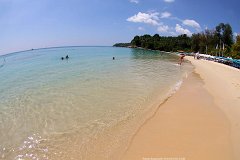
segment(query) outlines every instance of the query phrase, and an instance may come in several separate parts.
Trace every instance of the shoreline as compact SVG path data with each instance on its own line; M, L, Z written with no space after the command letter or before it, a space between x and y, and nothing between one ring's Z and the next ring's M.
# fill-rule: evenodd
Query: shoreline
M214 77L210 71L213 66L218 68L217 73L222 71L224 76L230 72L233 77L229 78L230 82L233 78L237 79L233 82L240 80L239 76L234 76L237 72L239 74L238 70L228 66L202 60L195 60L191 57L186 57L195 67L195 71L184 81L180 89L161 106L152 117L143 124L133 138L122 160L128 159L161 158L169 158L202 159L239 159L238 151L240 147L238 143L240 139L238 132L239 127L233 127L233 125L240 121L237 115L240 115L240 111L234 115L231 115L232 112L227 112L226 106L220 104L225 101L218 102L219 98L212 88L210 86L219 78ZM236 87L233 93L229 89L230 99L239 94ZM240 95L236 101L234 112L237 108L235 107L239 104ZM214 88L219 92L222 86L218 84L217 88ZM214 80L209 81L210 77Z

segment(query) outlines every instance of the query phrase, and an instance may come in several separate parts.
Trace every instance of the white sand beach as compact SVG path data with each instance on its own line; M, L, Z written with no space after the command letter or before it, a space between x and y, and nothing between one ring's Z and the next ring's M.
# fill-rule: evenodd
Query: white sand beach
M160 106L155 115L142 126L133 138L131 143L123 158L125 160L143 159L154 158L158 159L165 158L185 159L190 160L211 160L215 159L222 160L236 160L240 159L240 75L240 70L225 65L203 60L194 60L193 57L186 57L195 67L195 71L185 80L179 91L170 98L167 102Z

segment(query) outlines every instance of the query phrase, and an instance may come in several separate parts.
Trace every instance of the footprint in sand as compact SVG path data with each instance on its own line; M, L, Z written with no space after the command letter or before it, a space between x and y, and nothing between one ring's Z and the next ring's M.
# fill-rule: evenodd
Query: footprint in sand
M236 83L232 83L234 86L239 87L240 87L240 84Z

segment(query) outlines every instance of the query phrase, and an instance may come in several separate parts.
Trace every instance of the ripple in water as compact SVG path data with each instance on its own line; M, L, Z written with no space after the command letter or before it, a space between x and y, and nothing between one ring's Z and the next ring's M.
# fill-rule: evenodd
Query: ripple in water
M69 48L60 48L36 50L3 56L5 57L4 67L0 68L0 143L0 153L1 159L37 160L85 159L118 159L125 150L131 137L139 126L143 123L146 118L147 113L151 113L173 90L175 85L179 87L181 80L186 74L192 70L192 66L186 62L182 67L173 65L178 62L178 57L172 54L136 49L131 49L107 47L73 47ZM60 60L66 53L70 56L70 60ZM112 57L117 57L113 62Z

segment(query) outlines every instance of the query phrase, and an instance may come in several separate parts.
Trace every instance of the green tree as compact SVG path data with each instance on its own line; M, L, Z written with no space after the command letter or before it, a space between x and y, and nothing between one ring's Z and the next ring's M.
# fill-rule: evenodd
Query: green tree
M240 59L240 37L239 34L236 38L236 42L233 46L233 48L232 57L235 58Z
M238 49L237 50L238 45L236 44L232 48L233 42L233 36L232 27L228 24L220 23L219 25L214 28L216 29L210 30L206 30L200 33L196 33L189 37L186 34L180 35L176 37L169 36L169 37L160 36L159 34L155 34L154 36L148 35L139 36L135 36L133 40L131 42L131 46L136 47L140 47L148 49L158 50L165 51L176 51L181 50L191 52L198 52L207 54L218 55L220 47L222 50L224 45L224 52L220 51L225 54L223 55L226 56L233 56L230 54L234 53L235 56L239 54ZM234 48L234 52L230 51ZM217 50L216 46L218 46Z
M200 42L200 34L199 33L197 34L193 34L191 38L191 48L193 52L198 52L200 49L200 44L199 46Z
M218 44L223 50L223 44L225 49L224 51L225 56L226 55L230 55L229 54L231 50L231 48L233 44L233 34L231 25L229 24L220 23L217 27L216 25L216 38L217 36L219 41Z
M157 34L153 35L155 36L146 35L140 36L135 36L133 40L131 42L132 46L142 47L143 48L156 50L167 51L172 51L183 50L187 51L191 50L191 38L186 35L181 35L177 37L162 37Z
M141 46L140 37L139 36L135 36L133 40L131 41L131 45L136 47L140 47Z

